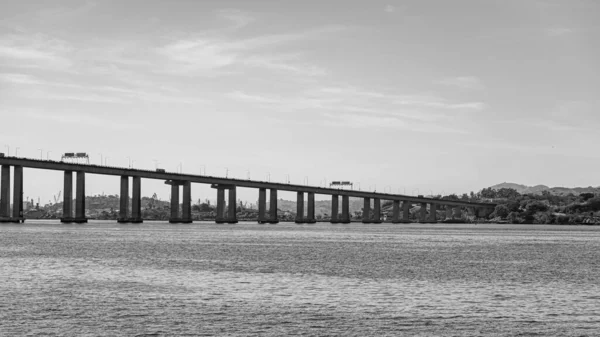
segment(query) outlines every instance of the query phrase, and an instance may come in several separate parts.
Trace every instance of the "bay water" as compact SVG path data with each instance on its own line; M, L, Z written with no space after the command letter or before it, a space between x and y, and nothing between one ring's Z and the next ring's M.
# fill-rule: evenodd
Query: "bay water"
M216 225L211 223L175 224L148 221L142 224L118 224L108 221L95 221L82 225L30 220L23 224L0 224L0 336L284 336L288 335L335 336L600 336L600 228L591 226L509 225L471 224L332 224L297 225L292 223Z

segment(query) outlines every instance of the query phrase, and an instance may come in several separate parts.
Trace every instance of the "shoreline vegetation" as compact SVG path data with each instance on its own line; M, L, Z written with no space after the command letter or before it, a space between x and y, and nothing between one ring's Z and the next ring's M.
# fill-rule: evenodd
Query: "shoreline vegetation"
M600 194L588 193L557 195L546 190L536 193L521 194L514 188L499 188L489 187L475 193L433 197L442 200L458 200L478 202L483 201L497 203L496 209L486 218L477 218L469 209L463 209L461 218L455 219L446 219L446 210L438 210L437 218L439 223L480 223L590 225L600 225ZM97 195L86 197L86 218L101 220L116 220L119 216L119 195ZM151 197L143 197L141 201L142 217L146 220L168 220L170 215L170 201L159 200L155 194ZM31 201L24 213L26 219L59 219L62 215L62 202L35 207ZM210 221L215 219L216 206L207 199L195 201L192 206L192 219L196 221ZM294 221L296 216L296 202L280 199L278 203L278 217L281 222ZM255 206L238 200L236 215L239 221L257 221L258 211ZM315 216L317 221L326 223L330 218L330 201L322 200L315 203ZM362 222L362 199L351 198L350 206L351 222ZM382 222L391 222L392 212L392 201L382 201ZM421 206L413 206L410 211L410 222L417 222Z

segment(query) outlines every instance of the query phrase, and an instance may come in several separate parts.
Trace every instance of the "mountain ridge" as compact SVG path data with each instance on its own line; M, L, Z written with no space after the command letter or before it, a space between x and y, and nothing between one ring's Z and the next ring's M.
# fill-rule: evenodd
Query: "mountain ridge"
M540 185L530 186L514 183L505 182L488 187L492 189L497 190L504 188L511 188L516 190L520 194L542 194L542 192L547 191L552 194L559 195L567 195L570 193L577 195L583 193L600 193L600 186L596 187L588 186L590 187L575 187L571 188L567 187L551 187L544 185Z

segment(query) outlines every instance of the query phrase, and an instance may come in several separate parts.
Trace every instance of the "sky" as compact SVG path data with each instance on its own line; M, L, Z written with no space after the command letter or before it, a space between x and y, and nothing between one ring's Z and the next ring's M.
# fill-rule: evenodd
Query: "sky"
M504 182L569 187L599 185L600 150L600 2L593 0L320 1L156 1L14 1L0 0L0 152L25 157L59 159L64 152L88 152L91 163L207 174L322 186L336 180L353 181L356 188L413 195L463 193ZM26 196L49 201L62 187L62 173L26 169L24 187ZM119 177L87 176L87 194L118 194ZM143 181L142 194L168 198L169 185ZM193 198L216 198L207 186L194 187ZM256 200L257 191L244 190L237 193L243 200Z

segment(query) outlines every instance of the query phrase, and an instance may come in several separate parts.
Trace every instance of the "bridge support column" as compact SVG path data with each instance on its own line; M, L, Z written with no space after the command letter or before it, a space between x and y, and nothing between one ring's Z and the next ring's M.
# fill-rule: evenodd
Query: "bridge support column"
M128 212L129 192L129 176L121 176L120 183L120 202L119 217L117 220L118 223L125 223L129 222Z
M432 223L437 223L437 204L435 203L430 203L430 207L429 222Z
M171 182L171 191L170 212L170 216L169 223L179 223L181 222L181 218L179 216L179 186L175 181Z
M378 223L382 223L381 216L381 200L378 198L374 198L374 207L373 211L374 215L373 223L380 224Z
M228 213L227 222L230 224L234 224L238 222L237 217L237 201L236 186L233 186L229 188L228 197Z
M191 182L186 180L183 184L182 201L182 217L181 222L184 223L191 223L193 222L191 212Z
M131 222L134 223L142 223L143 221L141 211L141 178L134 175L132 185L133 188L132 193L132 210L131 217L132 215Z
M399 223L400 221L400 201L398 200L394 200L393 203L393 208L392 223Z
M225 223L225 219L224 215L225 211L225 188L222 186L218 186L217 189L217 202L216 213L215 222L219 224Z
M462 209L458 205L454 210L452 218L454 219L458 219L458 220L462 219Z
M362 222L366 224L371 222L370 217L370 198L365 197L364 200L363 213L363 217Z
M266 218L266 189L264 188L260 188L259 190L258 211L258 223L260 224L269 222Z
M332 224L339 223L338 217L339 209L339 196L337 195L332 195L331 214L331 219L330 221Z
M23 211L23 166L14 166L14 172L13 195L13 222L24 222Z
M420 214L419 222L424 223L425 223L427 219L426 220L427 214L427 203L421 203Z
M315 214L315 197L314 192L308 192L307 201L307 215L305 221L307 223L316 223Z
M297 210L296 214L295 223L300 224L305 222L304 217L304 193L302 192L297 192Z
M407 201L403 201L403 203L402 208L403 206L403 211L402 222L406 223L410 223L410 214L411 202Z
M270 218L269 223L273 224L277 224L279 221L278 222L277 207L277 190L272 188L271 190L270 188L270 209L269 207Z
M445 205L445 220L448 220L452 219L452 206L448 205Z
M69 223L73 221L72 207L73 201L72 197L73 189L72 187L73 183L73 171L64 171L64 178L63 201L63 215L60 221L64 223Z
M0 204L0 218L7 219L7 221L10 216L10 166L6 165L2 165L1 169Z
M345 195L343 195L342 198L342 217L341 222L346 224L351 222L350 221L349 201L349 196Z
M74 223L87 223L87 220L85 216L85 171L77 171L76 180L76 209Z

